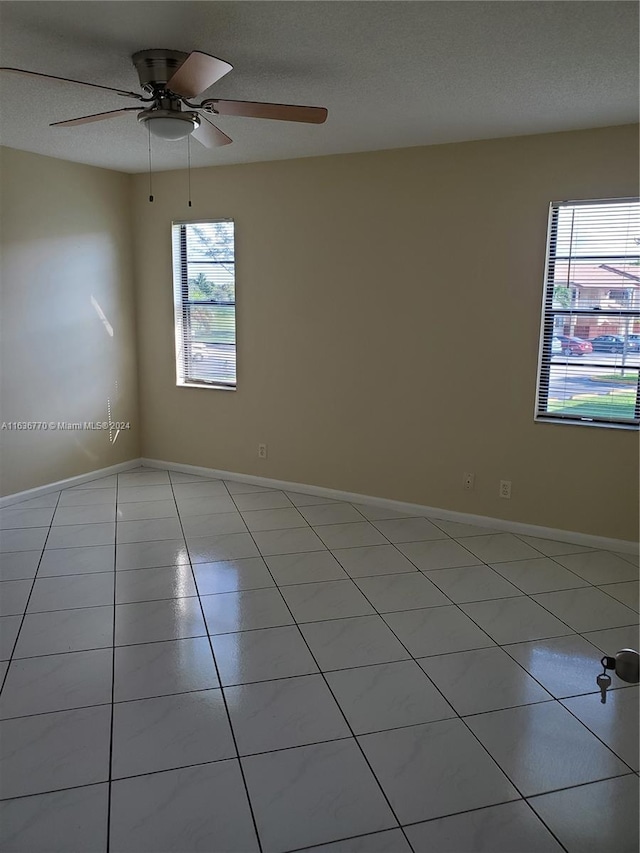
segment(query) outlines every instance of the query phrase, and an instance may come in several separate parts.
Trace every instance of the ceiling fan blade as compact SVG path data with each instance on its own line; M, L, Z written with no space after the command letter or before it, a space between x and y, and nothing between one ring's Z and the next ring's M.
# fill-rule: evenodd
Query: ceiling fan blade
M327 109L322 107L302 106L255 102L218 99L207 99L202 105L212 106L215 113L222 115L252 117L266 119L303 122L319 124L326 120L328 113Z
M229 144L233 141L231 138L225 134L204 116L200 116L201 120L201 124L197 129L193 131L192 135L199 143L208 148L216 147Z
M189 55L168 81L166 85L170 91L187 98L196 97L232 70L233 66L223 60L199 51L193 51Z
M56 80L64 82L68 82L81 85L99 89L114 92L120 95L128 97L132 97L136 99L143 100L142 95L132 92L111 87L56 76L20 69L8 67L0 67L0 71L36 77L46 79Z
M50 126L72 126L99 121L121 115L130 112L138 112L141 108L135 107L137 108L130 107L132 108L125 108L89 115L67 120L51 123Z

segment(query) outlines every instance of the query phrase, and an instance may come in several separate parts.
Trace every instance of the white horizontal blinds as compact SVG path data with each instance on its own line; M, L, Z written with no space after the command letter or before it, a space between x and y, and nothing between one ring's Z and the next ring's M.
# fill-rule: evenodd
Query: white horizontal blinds
M601 201L559 202L551 205L544 295L537 403L537 418L634 425L640 422L639 376L640 366L640 203L638 198Z
M173 224L173 232L177 373L178 383L236 387L236 332L234 222L227 220Z

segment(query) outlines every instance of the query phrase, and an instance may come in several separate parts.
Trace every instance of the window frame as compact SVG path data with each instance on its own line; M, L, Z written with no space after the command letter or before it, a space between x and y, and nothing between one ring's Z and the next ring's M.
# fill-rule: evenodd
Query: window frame
M563 413L542 411L548 406L554 320L556 314L570 313L575 316L594 316L594 311L602 309L587 308L553 309L553 271L557 259L555 250L557 235L559 211L564 206L589 206L640 202L639 196L618 198L586 199L554 201L550 202L548 214L539 342L534 409L534 421L538 423L555 424L564 424L636 431L640 430L640 367L630 366L638 371L634 417L634 421L597 416L588 416L577 417ZM619 309L610 313L616 316L639 317L639 309ZM611 364L589 362L589 366L596 368L611 368ZM549 327L552 334L544 335ZM572 287L572 295L576 291Z
M174 220L171 224L171 234L174 310L176 387L232 391L237 391L237 301L235 297L236 273L236 244L235 221L232 217L218 217L214 218L201 218L190 220ZM186 226L208 225L212 223L231 223L233 227L233 239L234 299L233 303L216 300L193 300L189 298L189 282ZM234 340L233 347L235 366L235 380L227 382L219 378L209 380L192 376L189 368L193 366L193 359L191 355L192 335L187 333L191 325L190 307L200 305L234 305ZM180 229L178 241L176 239L176 228ZM179 252L176 252L176 243L179 243Z

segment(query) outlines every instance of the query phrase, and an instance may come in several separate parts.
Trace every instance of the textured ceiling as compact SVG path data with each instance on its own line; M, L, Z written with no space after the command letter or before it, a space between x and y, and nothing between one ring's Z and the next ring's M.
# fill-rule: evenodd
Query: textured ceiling
M207 96L327 106L330 118L320 126L231 117L216 120L221 129L235 140L232 145L209 151L192 142L192 165L199 166L282 159L623 124L638 121L638 6L633 2L567 0L563 2L432 2L428 0L364 2L298 0L294 2L173 2L101 2L97 0L45 2L0 2L0 64L138 91L137 77L129 57L137 50L158 47L209 52L231 62L235 69L207 92ZM49 122L134 104L116 95L66 84L0 75L1 141L4 145L60 158L130 172L146 170L148 134L131 115L71 128L49 128ZM156 141L153 148L154 170L185 167L188 143Z

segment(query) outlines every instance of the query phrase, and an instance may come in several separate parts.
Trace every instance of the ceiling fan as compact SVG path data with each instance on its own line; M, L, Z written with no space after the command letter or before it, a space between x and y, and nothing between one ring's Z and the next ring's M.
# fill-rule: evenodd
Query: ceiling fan
M135 99L148 106L128 107L52 123L52 127L73 126L107 119L137 111L137 120L146 126L151 134L166 140L179 140L191 135L202 145L209 148L228 144L232 142L207 116L239 116L319 124L327 120L326 108L209 98L197 104L191 101L232 70L233 66L223 60L199 51L188 53L173 50L151 49L134 53L132 57L144 95L130 91L16 68L0 67L1 71L72 83L113 92L121 96Z

